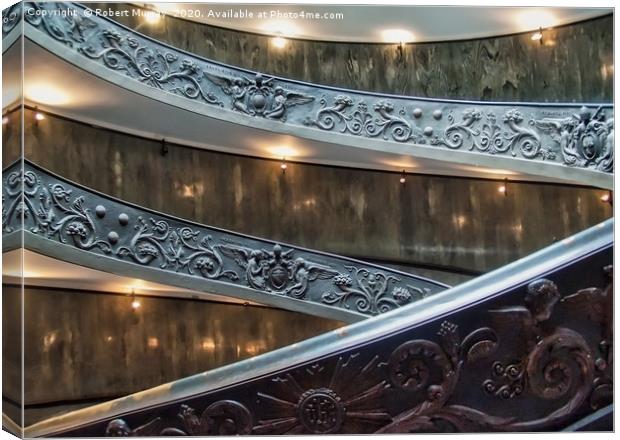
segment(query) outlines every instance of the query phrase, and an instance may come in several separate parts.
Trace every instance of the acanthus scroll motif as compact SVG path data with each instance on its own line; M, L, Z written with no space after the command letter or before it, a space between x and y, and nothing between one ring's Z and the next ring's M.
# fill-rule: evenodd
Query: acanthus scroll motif
M400 142L405 142L411 139L415 139L422 144L423 140L420 135L420 130L413 124L405 119L405 110L401 108L395 115L394 110L394 104L387 100L380 100L374 103L373 108L374 113L369 112L367 103L361 99L357 104L357 108L351 112L347 111L354 105L353 99L346 95L339 95L334 98L334 105L328 106L326 96L320 100L322 107L317 113L315 118L308 117L304 121L304 125L317 127L324 130L331 130L341 125L339 132L370 137L381 137L385 140L391 139Z
M359 268L352 266L344 266L350 274L343 273L334 277L333 283L340 291L330 291L323 294L322 301L328 304L336 304L342 307L349 308L354 307L357 311L374 315L392 310L410 302L424 298L430 294L430 289L411 286L395 286L390 292L390 286L402 280L392 275L387 275L379 271L374 272L365 268Z
M203 72L200 66L193 60L189 58L180 58L178 54L171 51L165 52L159 49L142 45L139 40L129 35L122 35L114 29L107 29L102 32L99 45L83 44L77 50L92 59L101 60L109 68L120 71L131 77L152 87L181 95L190 99L200 99L209 104L223 105L215 95L204 90L201 84Z
M208 235L201 236L200 231L195 231L188 227L172 228L165 220L157 220L150 218L148 223L142 217L138 217L135 227L136 232L127 246L120 246L115 254L121 258L128 256L138 263L144 265L148 265L155 261L159 262L159 267L163 269L170 268L177 272L182 269L193 275L196 269L203 277L212 279L227 278L233 281L238 280L238 275L233 271L223 269L223 260L212 244L212 237Z

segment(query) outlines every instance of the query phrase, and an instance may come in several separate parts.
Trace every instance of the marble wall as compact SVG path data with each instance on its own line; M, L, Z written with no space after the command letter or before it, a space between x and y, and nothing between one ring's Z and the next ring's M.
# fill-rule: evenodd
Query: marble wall
M543 45L531 40L529 33L503 37L451 42L408 44L401 53L396 45L376 44L354 44L293 40L282 50L273 46L269 37L217 28L168 16L156 25L146 25L140 17L120 17L118 21L156 39L217 61L266 73L310 82L354 89L429 97L481 100L559 102L609 102L613 100L613 17L609 16L545 31ZM121 3L93 3L91 7L119 9L135 8Z
M141 297L141 306L136 313L131 307L131 296L115 294L27 287L24 296L26 322L24 328L25 360L25 403L27 407L96 399L106 399L121 396L205 371L283 347L343 326L340 322L273 308L227 304L184 299ZM18 296L18 287L4 285L2 298ZM3 322L9 321L14 311L12 307L3 307ZM7 305L12 303L10 299L5 299Z
M115 197L187 219L248 234L343 255L380 260L406 265L422 264L476 271L486 271L498 267L609 218L612 214L611 207L599 199L605 192L586 188L534 183L510 183L507 197L501 194L496 181L420 175L408 177L407 185L400 185L398 174L304 164L290 164L285 175L281 171L279 162L171 145L166 156L160 154L160 143L100 129L50 116L35 126L32 112L28 111L25 118L27 136L25 146L26 157L58 174Z

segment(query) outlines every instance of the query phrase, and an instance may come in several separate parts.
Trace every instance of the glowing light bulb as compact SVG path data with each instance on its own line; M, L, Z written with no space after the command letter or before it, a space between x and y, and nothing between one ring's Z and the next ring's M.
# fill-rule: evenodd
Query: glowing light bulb
M161 17L161 16L158 12L154 11L148 11L144 14L144 18L147 23L152 24L156 24L160 21Z
M397 43L402 46L406 43L414 41L415 37L414 34L407 30L401 29L387 29L382 32L382 36L383 40L387 43Z
M38 112L35 114L35 118L37 121L41 121L45 119L45 117L42 113Z
M603 202L609 202L611 199L611 197L609 193L606 193L600 197L600 200Z
M131 304L132 309L136 310L140 308L141 307L141 303L138 300L134 299Z
M285 172L287 168L287 164L285 159L283 157L280 167L283 173L284 172Z
M9 118L6 116L5 115L2 119L2 124L5 125L9 123Z
M279 49L283 49L287 44L287 40L284 38L280 36L277 36L273 38L272 41L273 46Z
M498 189L498 192L504 194L506 193L506 189L505 185L501 185Z

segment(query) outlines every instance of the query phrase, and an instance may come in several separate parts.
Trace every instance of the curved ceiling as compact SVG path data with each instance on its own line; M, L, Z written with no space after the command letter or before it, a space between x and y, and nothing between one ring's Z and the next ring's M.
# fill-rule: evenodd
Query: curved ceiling
M59 260L25 249L16 249L2 254L2 270L3 284L24 284L28 286L38 286L59 289L74 289L97 292L104 292L127 295L129 299L132 291L137 298L144 296L155 296L220 302L236 304L242 304L264 306L260 304L231 297L185 289L118 275L88 268Z
M469 39L511 34L558 26L612 13L612 8L451 6L356 5L253 4L157 3L138 3L144 6L175 16L207 24L246 32L314 40L345 42L424 42Z

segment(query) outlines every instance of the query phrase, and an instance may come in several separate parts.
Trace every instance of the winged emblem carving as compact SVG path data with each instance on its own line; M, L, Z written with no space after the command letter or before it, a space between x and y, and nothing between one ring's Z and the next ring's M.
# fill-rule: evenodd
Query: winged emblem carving
M266 78L258 72L253 79L240 75L231 77L216 75L205 72L207 79L220 87L224 93L230 96L232 109L253 116L260 116L285 122L287 109L294 106L308 103L314 100L313 96L287 89L281 86L274 85L274 78Z
M300 299L304 298L310 283L315 280L332 278L339 273L327 266L308 261L301 257L293 258L294 249L283 251L279 244L275 244L273 250L255 249L233 245L219 245L218 247L222 254L231 258L241 267L245 269L247 282L250 287L261 290Z
M565 163L571 166L587 167L607 172L613 171L614 156L613 145L614 131L613 118L607 119L603 108L599 107L593 112L586 107L582 107L578 113L565 118L545 118L534 121L534 125L541 131L547 133L554 141L560 145L562 155Z

